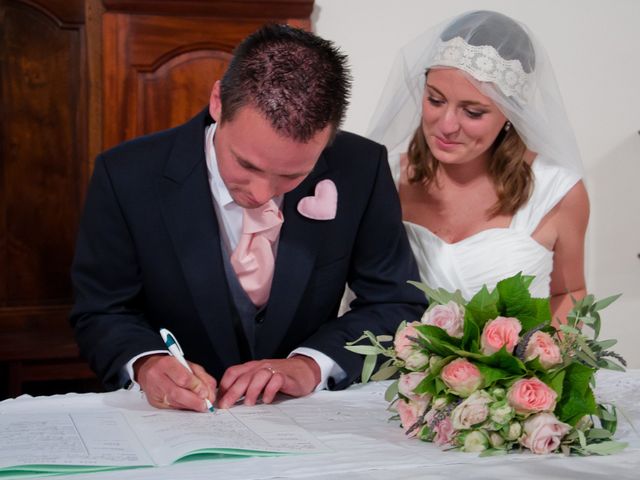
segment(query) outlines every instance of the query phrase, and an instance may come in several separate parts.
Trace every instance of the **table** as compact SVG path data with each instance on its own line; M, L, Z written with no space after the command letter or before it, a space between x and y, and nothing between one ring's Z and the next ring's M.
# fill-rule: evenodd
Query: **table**
M596 394L600 401L614 402L619 408L619 427L616 439L630 443L622 453L606 457L565 457L560 455L538 456L529 453L483 458L471 453L443 452L438 446L405 437L397 422L388 420L390 416L383 396L387 382L355 385L342 392L319 392L305 398L283 400L278 406L331 449L331 453L313 455L217 460L198 460L164 467L61 476L55 479L96 480L119 479L201 479L260 480L277 479L347 480L368 479L372 480L445 479L487 479L491 478L518 479L599 479L607 477L618 479L640 479L640 370L632 370L624 373L605 371L598 372ZM0 414L46 408L71 410L80 403L117 407L135 392L119 391L99 394L72 394L33 398L25 396L0 402ZM638 431L626 420L625 416L633 423Z

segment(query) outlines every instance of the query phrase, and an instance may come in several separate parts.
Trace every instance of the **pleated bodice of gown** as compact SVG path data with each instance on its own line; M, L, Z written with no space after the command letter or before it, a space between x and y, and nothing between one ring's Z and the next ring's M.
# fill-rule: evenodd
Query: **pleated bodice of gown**
M450 291L459 289L468 301L485 283L491 291L500 280L519 273L536 276L529 289L533 297L545 297L549 295L550 279L553 263L553 253L533 239L532 235L543 218L567 193L580 179L579 175L568 170L545 162L538 157L532 165L535 181L530 199L513 217L509 227L487 229L454 243L447 243L423 226L407 222L403 222L420 271L421 280L433 288L444 288ZM389 159L392 173L397 186L400 178L400 160L397 156Z

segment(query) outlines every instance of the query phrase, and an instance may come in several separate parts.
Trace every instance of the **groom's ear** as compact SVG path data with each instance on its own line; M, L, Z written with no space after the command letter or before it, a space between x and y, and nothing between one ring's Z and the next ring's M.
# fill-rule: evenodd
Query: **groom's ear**
M216 122L220 122L222 109L222 104L220 94L220 82L219 80L214 83L210 96L209 107L209 111L210 115Z

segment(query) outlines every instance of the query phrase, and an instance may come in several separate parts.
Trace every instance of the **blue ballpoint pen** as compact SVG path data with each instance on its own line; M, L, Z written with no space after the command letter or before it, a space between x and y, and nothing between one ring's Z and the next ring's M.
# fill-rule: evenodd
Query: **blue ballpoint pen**
M162 328L160 330L160 334L170 354L183 366L190 372L193 373L193 372L189 365L186 361L182 350L176 338L168 329ZM212 404L208 398L205 398L206 406L210 412L214 412L214 408Z

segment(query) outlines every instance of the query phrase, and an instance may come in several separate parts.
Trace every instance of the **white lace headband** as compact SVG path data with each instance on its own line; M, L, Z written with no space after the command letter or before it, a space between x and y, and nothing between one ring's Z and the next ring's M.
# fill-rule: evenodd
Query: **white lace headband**
M494 83L505 96L514 98L522 105L528 103L529 95L532 89L531 82L532 75L526 73L523 69L520 61L516 59L512 60L506 60L502 58L494 47L486 45L482 46L469 45L462 37L456 37L447 41L439 40L432 66L447 66L461 69L480 81Z

